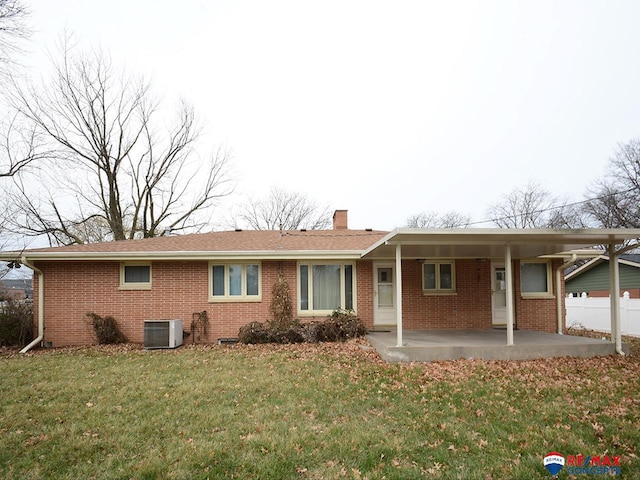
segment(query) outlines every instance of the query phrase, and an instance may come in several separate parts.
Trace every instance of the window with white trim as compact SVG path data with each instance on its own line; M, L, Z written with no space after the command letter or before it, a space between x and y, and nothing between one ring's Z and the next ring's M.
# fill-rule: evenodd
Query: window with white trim
M237 263L211 263L209 267L209 297L210 301L261 301L261 263Z
M147 289L151 289L151 263L122 263L120 266L120 289L128 289L132 290Z
M351 263L323 263L307 262L298 264L298 309L301 314L314 314L326 315L337 309L355 310L355 265Z
M455 278L455 261L425 261L422 266L423 294L455 293L456 289Z
M549 261L542 260L540 261L522 261L520 268L520 284L522 296L552 296L551 270Z

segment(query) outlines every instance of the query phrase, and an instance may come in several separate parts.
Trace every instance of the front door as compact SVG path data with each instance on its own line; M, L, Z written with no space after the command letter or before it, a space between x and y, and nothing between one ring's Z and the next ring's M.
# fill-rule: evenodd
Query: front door
M373 294L374 306L374 326L382 326L380 325L392 326L396 326L396 301L394 265L393 263L374 263L373 270L373 280L374 290Z
M491 269L492 275L492 298L493 326L504 326L507 324L506 305L506 276L504 264L492 263Z

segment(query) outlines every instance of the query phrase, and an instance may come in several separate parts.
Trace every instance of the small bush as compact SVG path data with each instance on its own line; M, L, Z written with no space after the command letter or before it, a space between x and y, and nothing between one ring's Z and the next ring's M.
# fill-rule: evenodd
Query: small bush
M360 318L351 310L342 310L338 309L333 311L330 317L324 322L325 326L325 335L328 339L324 341L342 341L358 337L364 336L366 332L366 327ZM333 340L329 340L329 338L336 338Z
M275 343L285 344L296 343L302 343L305 341L304 330L305 326L299 323L292 323L286 328L282 330L277 330L274 335L275 339Z
M6 300L0 306L0 346L24 346L34 338L34 327L33 306L31 302L15 300Z
M111 316L102 317L92 312L86 313L89 318L89 323L93 326L96 337L99 344L111 344L126 343L127 339L120 329L115 319Z
M303 332L302 332L305 343L317 343L323 341L323 337L322 333L323 329L323 322L317 321L314 321L304 324Z
M252 344L273 343L274 339L273 330L268 323L252 322L241 327L239 331L238 340L242 343Z
M308 343L344 341L349 339L363 336L366 332L366 327L360 318L352 311L336 310L325 321L314 321L307 323L301 323L297 320L291 322L288 327L283 328L279 322L252 322L240 328L238 339L242 343L254 344L267 343Z

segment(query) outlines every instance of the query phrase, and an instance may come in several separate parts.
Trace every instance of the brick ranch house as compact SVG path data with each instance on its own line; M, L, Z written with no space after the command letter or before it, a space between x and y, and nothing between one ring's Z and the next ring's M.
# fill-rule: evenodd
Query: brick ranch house
M195 313L206 311L209 321L207 342L215 343L221 338L236 337L241 326L249 322L269 320L272 286L281 272L288 282L296 317L302 320L325 317L337 308L353 309L370 329L396 327L401 345L403 329L507 329L507 343L513 343L513 328L562 333L564 326L564 283L559 272L586 252L575 250L597 244L612 244L640 236L640 230L609 230L399 229L392 232L348 229L346 210L337 210L332 230L264 231L229 231L26 250L19 254L3 253L0 258L20 262L34 269L34 301L39 335L24 351L38 344L53 347L96 343L86 313L114 316L130 341L143 343L145 320L181 319L187 331ZM594 256L602 252L590 250L587 255Z

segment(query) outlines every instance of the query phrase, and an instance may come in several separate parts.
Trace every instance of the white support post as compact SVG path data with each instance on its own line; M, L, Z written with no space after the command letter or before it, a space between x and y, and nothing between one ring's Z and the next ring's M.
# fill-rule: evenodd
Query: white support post
M403 330L402 307L402 279L401 256L401 244L396 244L395 261L395 280L396 298L397 338L397 347L403 347Z
M513 293L513 278L512 265L511 248L510 244L507 244L505 250L505 270L506 292L506 304L507 326L507 345L512 346L514 343L514 316Z
M611 340L615 345L616 352L621 354L622 350L620 320L620 293L619 270L619 266L615 248L615 244L610 244L608 248L609 252L610 282L610 304L611 328L612 336Z

